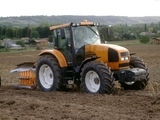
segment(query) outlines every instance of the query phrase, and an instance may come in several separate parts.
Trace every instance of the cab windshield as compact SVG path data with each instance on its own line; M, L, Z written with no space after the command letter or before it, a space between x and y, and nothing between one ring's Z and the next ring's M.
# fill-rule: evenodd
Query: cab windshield
M73 34L74 38L75 48L79 48L87 44L100 44L100 37L96 26L80 26L76 27L73 27Z

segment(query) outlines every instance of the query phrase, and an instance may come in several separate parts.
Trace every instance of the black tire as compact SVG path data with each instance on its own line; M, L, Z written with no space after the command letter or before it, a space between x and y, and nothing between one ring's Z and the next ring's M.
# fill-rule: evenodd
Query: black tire
M38 87L40 90L48 92L57 90L61 90L62 86L62 72L57 60L57 59L52 56L42 56L38 61L36 67L36 78Z
M129 85L125 83L119 83L121 84L121 88L122 87L126 90L141 90L145 88L148 83L149 79L149 75L148 68L143 61L136 57L132 57L131 55L131 59L129 64L130 66L130 68L141 68L146 70L147 72L147 74L146 79L144 79L137 81L134 83L130 85Z
M80 77L81 83L81 87L82 91L87 93L91 93L106 94L104 93L111 94L113 92L114 84L114 78L112 73L108 67L104 64L100 62L96 61L93 61L86 63L82 69L81 74L81 79ZM98 88L96 85L98 85L99 84ZM94 86L94 88L90 88L92 87ZM96 90L93 89L96 88ZM91 77L86 77L89 76ZM92 76L92 80L91 78ZM90 79L87 79L88 78ZM97 78L99 79L96 79Z

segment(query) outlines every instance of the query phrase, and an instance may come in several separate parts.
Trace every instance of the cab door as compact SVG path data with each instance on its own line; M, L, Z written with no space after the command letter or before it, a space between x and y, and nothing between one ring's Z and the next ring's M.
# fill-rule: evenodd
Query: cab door
M73 58L72 60L73 56L71 50L71 41L70 32L69 28L61 28L63 29L58 29L53 31L54 33L54 37L53 41L54 45L54 48L60 51L65 57L68 63L68 64L72 64L73 62Z

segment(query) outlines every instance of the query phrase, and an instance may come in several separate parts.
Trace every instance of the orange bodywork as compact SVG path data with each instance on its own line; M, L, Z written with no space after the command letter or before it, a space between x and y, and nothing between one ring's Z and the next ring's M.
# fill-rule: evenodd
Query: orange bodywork
M116 62L109 62L108 56L108 52L107 52L109 48L111 48L117 51L118 53L118 57L121 58L120 53L124 52L128 52L129 54L129 51L125 48L120 46L109 44L96 44L98 45L94 44L96 45L86 45L85 50L85 55L86 59L88 57L90 57L94 55L100 58L97 59L97 61L101 61L107 65L107 66L111 68L111 70L117 70L127 68L130 66L125 67L121 67L120 69L119 65L122 64L124 64L129 63L130 59L122 61L123 60L120 60Z
M22 63L18 65L17 66L14 70L10 71L13 73L14 72L18 72L20 77L19 78L20 82L19 80L20 85L34 87L36 86L36 75L35 64L37 63L33 62L26 62ZM59 63L60 67L66 67L67 65L66 59L65 58L63 54L59 51L55 49L51 50L44 50L39 54L40 56L43 55L47 55L49 54L56 57Z
M72 24L71 23L68 23L60 25L52 26L49 28L51 31L56 29L68 27ZM87 20L83 20L85 21L79 23L79 25L84 26L90 25L94 25L94 22L88 22Z
M39 55L39 56L43 55L50 54L56 57L59 63L60 67L67 67L67 62L63 54L59 51L55 49L51 50L43 50Z
M51 31L55 29L62 28L70 26L70 23L68 23L64 24L55 26L51 26L50 29Z

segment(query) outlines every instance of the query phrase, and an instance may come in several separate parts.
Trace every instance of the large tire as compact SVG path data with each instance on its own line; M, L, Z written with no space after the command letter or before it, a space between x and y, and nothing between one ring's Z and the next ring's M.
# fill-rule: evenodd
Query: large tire
M82 91L88 93L92 93L105 94L105 93L109 94L113 92L114 84L114 78L112 73L108 67L104 64L100 62L96 61L91 61L84 65L84 67L83 67L81 72L81 76L80 81L81 79L81 85Z
M147 72L146 78L135 82L132 84L128 84L124 82L120 83L121 84L121 88L122 87L126 90L141 90L145 88L148 83L149 78L149 74L147 66L145 65L143 61L136 57L131 57L130 64L129 62L130 68L141 68L146 70Z
M36 76L37 84L40 90L48 92L50 91L61 90L62 86L62 72L57 60L52 56L42 56L37 63L36 68Z

